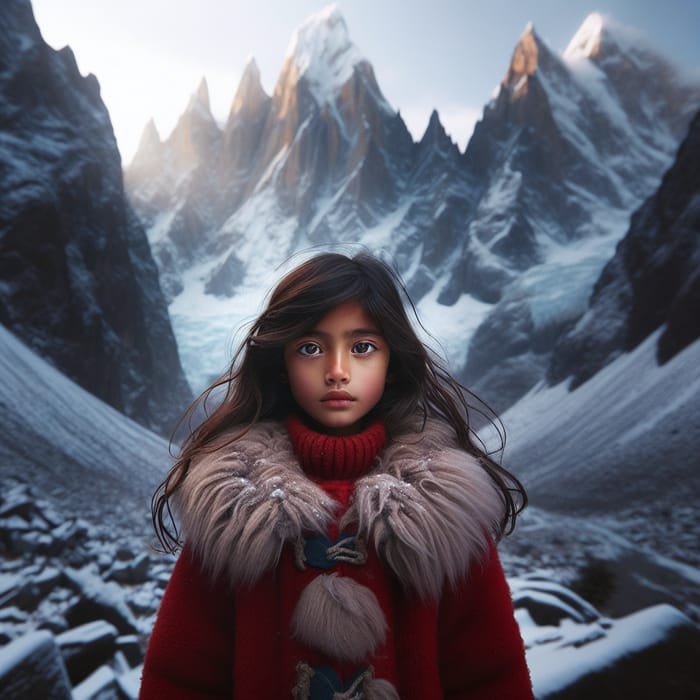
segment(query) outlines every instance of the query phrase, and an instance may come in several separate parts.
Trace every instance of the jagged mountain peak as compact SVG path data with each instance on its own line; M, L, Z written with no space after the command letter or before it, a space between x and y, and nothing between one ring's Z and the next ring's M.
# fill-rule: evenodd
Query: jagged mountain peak
M528 22L513 52L509 68L502 84L507 87L517 88L526 84L528 78L536 73L540 67L543 59L550 55L550 52L537 33L532 22Z
M155 121L152 116L143 128L139 144L128 168L128 176L137 177L137 174L146 171L147 177L151 177L154 165L160 163L160 158L163 151L163 143Z
M652 68L662 62L668 62L653 46L648 37L638 30L634 28L617 22L609 16L597 12L589 15L584 21L569 43L563 54L565 62L573 62L586 58L596 62L605 61L606 57L618 55L625 56L642 69Z
M261 78L260 71L254 56L250 55L247 60L243 72L240 83L241 86L250 84L257 85L261 85Z
M197 89L192 95L185 110L178 120L173 130L164 143L165 151L170 159L171 166L181 173L189 171L207 159L221 136L221 130L213 116L210 107L207 80L203 76ZM141 154L137 151L137 157L141 159Z
M433 109L430 116L428 126L426 131L438 129L443 128L439 115L438 111L435 109Z
M533 25L530 21L521 35L517 45L514 50L510 67L511 71L515 72L521 75L532 75L537 69L541 43Z
M242 111L253 112L263 103L270 99L262 87L261 76L255 57L251 56L248 59L230 109L230 117L240 114Z
M433 109L426 129L420 141L421 144L432 144L443 148L455 146L445 129L440 119L439 114L436 109Z
M583 312L596 274L622 233L630 211L650 192L677 142L675 122L684 127L683 105L699 103L665 88L665 74L652 82L637 62L611 51L605 64L588 59L573 67L549 47L531 23L523 28L499 94L487 105L464 154L451 142L435 112L418 144L414 143L403 121L382 96L369 62L351 44L343 18L334 6L308 20L296 31L273 95L259 109L234 115L221 135L193 118L201 136L194 158L175 158L195 140L190 138L178 152L167 143L161 169L169 178L156 193L150 181L140 181L135 200L153 224L149 232L176 310L184 308L195 258L203 309L216 302L228 322L246 290L268 287L270 271L285 257L306 246L350 241L390 251L417 301L458 312L476 299L482 331L467 344L462 336L446 353L464 380L490 399L514 400L543 376L554 339ZM194 386L203 387L212 373L196 332L199 311L187 309L183 343ZM561 267L550 261L570 246L580 246L584 261L556 305L548 304L550 284ZM247 67L239 89L258 84L257 65ZM521 359L520 339L535 337L537 351ZM652 83L656 99L637 100L644 83ZM495 368L511 362L507 383Z
M134 174L145 166L147 169L152 162L157 162L162 150L163 144L154 119L151 117L144 127L142 131L137 150L129 166L129 170Z
M177 132L184 129L188 131L193 128L201 128L203 125L205 129L219 130L211 111L210 104L208 84L205 77L202 77L196 91L192 93L186 108L177 123L170 138Z
M208 85L206 77L202 77L196 91L191 96L187 107L187 111L202 111L211 114L210 106L210 102Z
M572 38L564 53L564 58L591 57L597 55L600 49L604 25L610 19L597 12L591 14L586 18L577 32Z
M162 143L154 118L151 117L145 126L142 132L137 150L140 152L151 150L155 147L159 147Z
M350 39L346 23L337 5L333 4L307 19L294 33L288 48L280 81L296 83L302 76L306 80L319 104L332 101L338 90L352 76L355 66L366 60Z

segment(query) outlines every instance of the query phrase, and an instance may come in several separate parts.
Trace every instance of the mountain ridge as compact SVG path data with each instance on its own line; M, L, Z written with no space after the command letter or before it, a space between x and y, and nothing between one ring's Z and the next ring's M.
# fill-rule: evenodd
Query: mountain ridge
M274 281L272 273L298 252L319 246L362 246L393 260L420 308L441 309L451 316L477 308L482 320L473 336L465 338L441 327L452 370L498 409L506 408L544 376L555 342L582 314L596 277L626 230L627 217L657 186L659 174L669 165L693 108L700 105L700 83L688 86L677 73L663 72L656 100L646 85L644 114L627 114L629 70L626 54L605 48L615 35L600 29L596 52L569 51L569 57L553 54L530 24L519 38L497 95L488 103L463 154L450 142L435 112L420 142L415 144L398 112L389 111L368 60L353 53L352 71L342 86L334 83L333 99L317 100L302 71L293 70L288 56L272 97L257 90L251 118L224 126L224 156L216 152L221 136L214 133L209 142L215 156L187 172L169 171L153 162L147 182L129 167L125 170L128 195L147 226L189 375L196 386L205 385L225 364L223 353L211 352L212 343L224 348L228 338L219 320L228 317L231 328L244 319L234 298L259 299ZM212 363L208 369L201 363L206 340L192 334L200 326L194 306L209 307L205 315L219 328L207 341ZM553 304L553 289L563 259L573 280ZM316 40L321 47L332 33L319 16L305 25L327 33ZM162 180L158 196L148 193ZM343 26L341 45L350 41ZM629 43L611 42L627 50Z
M44 43L27 0L9 0L3 6L0 33L3 61L0 73L0 169L0 321L70 377L129 416L160 432L169 432L191 396L182 368L152 254L143 228L125 199L120 158L108 113L101 99L96 76L81 77L71 49L53 50Z

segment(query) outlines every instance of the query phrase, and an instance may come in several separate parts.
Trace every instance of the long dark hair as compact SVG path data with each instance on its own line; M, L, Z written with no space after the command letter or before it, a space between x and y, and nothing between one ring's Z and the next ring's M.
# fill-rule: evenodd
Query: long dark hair
M401 433L401 427L419 421L419 431L428 418L438 418L451 425L461 448L476 457L501 491L505 508L499 536L513 531L516 518L528 502L525 490L517 478L495 461L476 437L469 420L475 406L484 406L443 367L441 363L419 338L410 321L406 309L410 308L417 320L416 310L399 276L389 265L367 253L361 253L351 257L337 253L323 253L305 261L282 278L272 293L266 308L253 324L234 356L228 371L203 392L186 413L184 420L191 421L194 414L204 406L213 393L225 393L213 412L190 432L174 465L152 498L152 519L158 539L167 551L176 551L181 543L170 509L170 499L182 483L195 456L210 450L213 439L233 427L231 441L239 440L256 422L267 419L282 420L296 407L288 384L282 380L284 369L284 348L287 343L307 333L334 307L350 301L358 302L379 327L390 349L388 375L392 378L374 411L384 419L389 437ZM499 435L503 436L502 427L492 412L490 418Z

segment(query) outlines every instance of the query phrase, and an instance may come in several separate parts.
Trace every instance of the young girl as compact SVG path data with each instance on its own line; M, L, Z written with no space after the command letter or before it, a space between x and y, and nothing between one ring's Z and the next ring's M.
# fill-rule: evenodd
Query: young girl
M226 387L224 400L190 435L178 459L154 498L154 522L161 542L174 552L180 543L178 532L165 524L171 502L180 518L185 542L162 602L144 662L141 699L228 698L255 700L347 698L421 700L444 698L515 700L532 697L524 651L494 540L511 531L526 499L521 484L473 443L463 389L431 356L414 332L402 302L400 281L387 265L366 254L349 257L328 253L306 261L281 280L224 377L209 388Z

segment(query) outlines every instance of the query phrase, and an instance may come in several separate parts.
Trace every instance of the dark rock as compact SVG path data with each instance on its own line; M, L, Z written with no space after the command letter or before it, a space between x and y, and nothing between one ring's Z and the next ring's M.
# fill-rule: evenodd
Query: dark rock
M117 648L116 641L118 634L117 629L111 624L103 620L98 620L71 629L59 635L56 640L64 660L71 681L74 686L83 680L96 668L110 659L114 654Z
M106 579L125 584L135 584L144 583L148 578L150 564L150 560L147 553L143 553L134 559L127 561L116 561L106 575Z
M71 684L61 654L54 638L49 632L37 631L23 636L0 649L0 686L3 700L72 700Z
M0 520L4 520L15 515L27 521L29 520L36 509L36 505L28 493L27 489L24 489L22 494L18 499L17 494L9 494L4 498L0 507Z
M131 544L126 544L122 543L116 548L115 556L117 561L126 562L132 560L137 556L137 552L136 552Z
M123 635L117 638L117 648L125 657L130 666L132 667L136 666L143 661L143 651L138 636L134 635Z
M55 635L61 634L69 630L69 626L64 616L58 615L54 613L41 621L39 628L50 632Z
M113 669L106 665L102 665L93 672L81 682L73 689L73 700L122 700L122 695L120 691L116 675Z
M114 625L118 630L120 634L137 634L138 630L132 615L123 600L123 594L115 582L105 583L100 578L85 571L79 571L68 569L65 574L72 587L78 594L78 599L66 609L65 614L68 623L73 627L99 620L104 620Z
M226 259L211 275L205 284L205 293L220 297L231 297L234 293L241 281L244 275L245 269L244 265L233 251Z
M86 539L90 531L90 525L83 520L79 519L69 519L59 525L51 531L51 535L59 547L63 547L75 544Z
M41 596L45 597L50 591L61 583L63 577L62 573L57 567L47 566L39 573L35 575L30 579L32 584L37 588Z
M14 606L4 606L0 608L0 623L20 623L25 622L28 618L28 614L24 611Z

